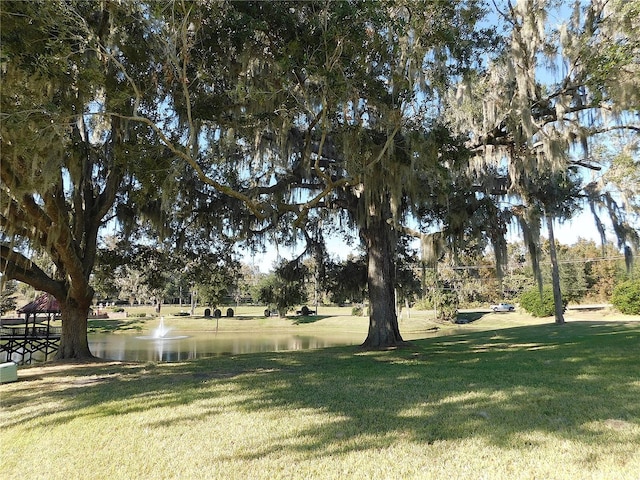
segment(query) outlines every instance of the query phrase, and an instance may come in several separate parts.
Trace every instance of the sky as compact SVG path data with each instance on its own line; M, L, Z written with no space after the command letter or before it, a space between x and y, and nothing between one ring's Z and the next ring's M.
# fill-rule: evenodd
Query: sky
M592 240L600 244L600 235L595 225L594 219L590 212L584 211L572 221L561 224L558 223L554 224L554 234L557 241L563 244L570 245L574 244L580 238ZM610 224L602 215L601 219L605 224L608 241L614 240L613 233ZM545 234L545 238L548 236Z

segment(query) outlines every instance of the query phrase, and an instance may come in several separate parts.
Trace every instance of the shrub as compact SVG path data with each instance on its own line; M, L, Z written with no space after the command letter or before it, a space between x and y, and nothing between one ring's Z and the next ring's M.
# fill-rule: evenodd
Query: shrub
M190 316L190 313L188 312L181 311L176 313L175 312L174 316Z
M414 308L418 310L433 310L434 306L433 307L433 303L430 298L425 297L425 298L420 299L415 303Z
M354 306L351 312L352 316L363 316L363 313L364 311L362 306Z
M457 288L453 283L445 280L440 284L439 289L432 292L431 301L436 312L436 320L440 322L456 322L458 310L460 302Z
M134 313L127 315L130 317L137 318L141 318L146 317L146 313L142 312L143 313Z
M640 314L640 280L636 279L634 280L628 280L619 284L614 289L611 299L611 303L623 314Z
M446 292L442 291L438 296L436 300L436 320L443 322L456 322L457 318L459 303L459 298L456 292Z
M523 292L520 298L520 306L535 317L542 317L553 316L555 313L553 291L551 286L545 286L542 290L542 295L537 287L532 288ZM566 307L568 301L563 297L563 312Z

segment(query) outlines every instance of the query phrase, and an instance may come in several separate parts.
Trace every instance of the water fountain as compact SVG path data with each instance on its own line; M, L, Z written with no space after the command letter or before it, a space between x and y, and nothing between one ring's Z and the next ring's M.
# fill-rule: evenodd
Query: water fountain
M165 327L164 322L164 318L165 317L161 316L159 326L154 329L152 333L152 337L156 339L160 339L165 338L167 334L170 330L170 328Z
M137 339L148 340L159 340L157 341L170 340L183 339L188 337L186 335L170 336L167 334L173 329L165 326L164 321L163 315L160 319L159 324L156 328L152 330L151 335L142 336L138 336Z

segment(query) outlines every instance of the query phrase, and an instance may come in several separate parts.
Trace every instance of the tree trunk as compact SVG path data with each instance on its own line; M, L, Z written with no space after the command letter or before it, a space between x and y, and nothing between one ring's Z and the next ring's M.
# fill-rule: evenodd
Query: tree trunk
M196 301L196 291L192 289L191 291L190 308L190 314L192 317L195 313Z
M61 308L62 324L62 333L59 348L55 358L59 360L62 359L88 359L95 358L91 353L88 345L87 328L87 318L89 311L91 302L91 298L78 302L70 298L57 298Z
M369 219L369 225L361 230L361 234L366 244L368 256L368 284L370 311L368 335L361 347L373 349L380 349L399 346L405 343L400 335L397 315L395 308L394 283L394 269L395 233L390 225L386 221L383 215L372 215Z
M555 324L564 324L565 322L563 314L564 312L560 283L559 271L554 234L552 220L551 216L547 216L547 224L550 246L550 256L552 267L552 279L554 303L555 319Z

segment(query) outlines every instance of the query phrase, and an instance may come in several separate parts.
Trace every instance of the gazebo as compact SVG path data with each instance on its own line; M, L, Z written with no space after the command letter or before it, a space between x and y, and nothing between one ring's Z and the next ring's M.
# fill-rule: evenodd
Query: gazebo
M18 309L17 312L25 315L26 319L25 323L29 325L29 318L32 317L32 322L35 328L35 324L44 322L43 316L45 316L47 321L47 325L50 325L51 319L56 315L60 314L60 307L58 301L51 295L46 293L41 295L33 301Z
M6 361L12 361L16 355L21 357L20 363L31 363L34 353L39 352L43 353L45 362L49 355L57 351L61 334L61 327L52 327L51 322L60 312L59 302L51 294L42 294L33 301L18 309L17 313L26 315L24 319L11 319L10 323L3 320L2 331L2 339L0 350L6 352Z

